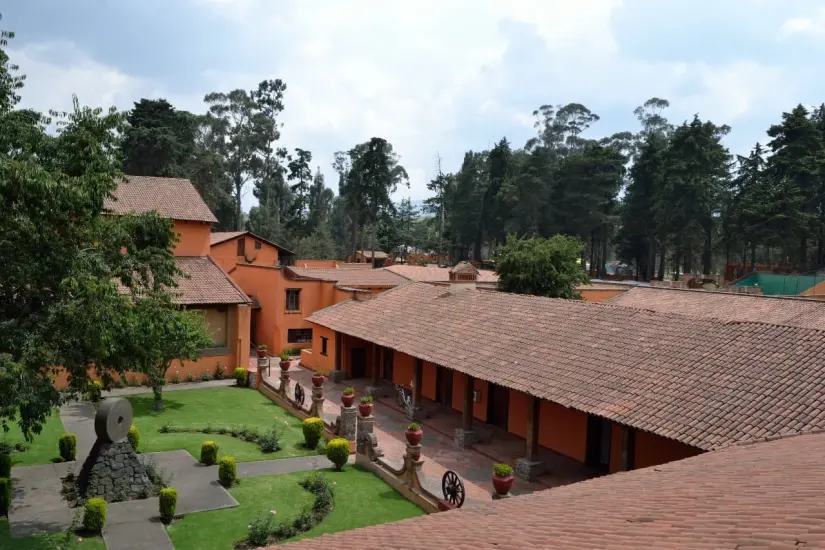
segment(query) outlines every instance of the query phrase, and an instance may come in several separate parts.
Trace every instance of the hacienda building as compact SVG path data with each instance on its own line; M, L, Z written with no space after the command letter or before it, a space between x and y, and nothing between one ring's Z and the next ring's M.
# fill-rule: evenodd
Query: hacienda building
M740 320L684 315L627 307L478 290L474 281L460 279L473 271L459 267L448 286L410 282L367 300L348 300L312 314L307 320L313 328L312 354L303 359L306 366L326 372L334 379L369 377L375 386L394 384L410 387L412 397L411 417L417 418L425 400L453 409L463 416L454 438L460 447L473 444L477 422L488 424L525 439L524 454L516 469L524 478L539 475L553 456L562 455L603 473L635 469L678 460L745 441L825 428L825 406L821 397L821 382L825 368L825 332L805 327L770 324L768 319ZM727 294L724 298L749 300L766 298ZM644 289L639 292L669 292Z

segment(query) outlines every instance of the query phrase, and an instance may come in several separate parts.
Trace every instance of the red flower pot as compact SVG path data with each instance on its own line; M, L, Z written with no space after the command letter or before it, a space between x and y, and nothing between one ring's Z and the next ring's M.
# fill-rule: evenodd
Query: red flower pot
M513 485L514 481L514 476L510 475L505 477L501 477L493 474L492 479L495 490L497 494L502 495L508 494Z
M322 375L313 375L311 380L314 387L320 387L323 385L325 377Z
M353 393L349 394L342 394L341 397L342 404L346 407L349 407L353 405L355 399L355 395L356 394Z
M373 408L373 404L371 403L360 403L358 406L359 411L361 415L365 417L369 416L372 412Z
M264 358L267 356L266 349L258 349L256 350L257 354L257 357L260 358Z
M409 429L405 431L405 436L407 440L410 445L418 445L422 441L423 435L423 431L424 430L420 429L413 431Z
M285 371L289 369L291 365L291 361L289 360L285 360L287 361L280 361L279 364L280 368L284 371Z

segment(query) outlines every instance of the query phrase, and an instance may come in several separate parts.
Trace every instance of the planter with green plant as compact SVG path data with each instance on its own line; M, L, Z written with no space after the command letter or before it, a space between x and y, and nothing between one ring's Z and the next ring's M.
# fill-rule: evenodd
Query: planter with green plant
M514 482L513 469L509 464L498 463L493 465L493 473L492 480L496 493L501 496L508 494L512 487Z
M285 371L289 369L291 364L291 358L288 351L285 348L280 355L280 360L279 365L282 370Z
M264 344L259 344L256 349L257 357L261 358L265 358L267 355L267 346Z
M360 398L360 400L358 408L360 413L363 417L367 417L371 415L373 410L373 398L370 396L365 396Z
M314 387L320 387L323 385L325 378L323 372L319 371L315 371L311 379Z
M418 445L421 443L423 436L423 431L418 423L410 423L405 432L405 436L407 440L410 445Z
M350 407L353 405L355 398L355 391L353 387L348 387L343 390L341 397L342 403L346 407Z

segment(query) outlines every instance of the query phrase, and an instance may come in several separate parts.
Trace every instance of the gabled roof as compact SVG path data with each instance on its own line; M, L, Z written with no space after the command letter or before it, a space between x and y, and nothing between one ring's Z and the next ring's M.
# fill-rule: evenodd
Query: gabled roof
M667 548L676 550L761 549L808 549L825 547L825 437L823 433L729 448L659 466L615 474L508 499L479 503L461 509L312 538L272 548L306 549L358 548L407 550L502 549L590 550L595 549Z
M409 280L424 282L449 282L449 276L450 268L433 266L420 266L396 264L385 268ZM498 276L494 271L488 270L478 270L478 277L477 282L498 282Z
M810 300L790 297L774 297L699 290L673 289L650 287L635 287L608 300L611 305L642 309L663 313L673 313L695 317L719 319L725 321L749 321L819 329L825 329L825 301Z
M346 301L314 313L307 321L497 384L706 450L748 440L825 428L825 331L752 323L730 323L584 302L475 290L452 293L443 287L422 283L408 283L366 301Z
M104 203L105 210L117 214L137 214L155 211L162 217L177 220L214 223L218 221L189 180L185 179L143 176L125 176L126 181L120 183L113 193L111 198L106 199Z
M212 246L238 238L245 235L274 247L278 249L281 254L288 255L294 255L293 252L278 244L263 238L249 231L235 231L231 232L212 232L210 235L210 246Z
M252 302L244 291L234 282L228 274L209 257L175 257L176 265L190 278L183 278L179 279L177 288L172 290L174 296L173 301L180 304L190 305L225 304L244 304Z
M382 269L366 269L359 267L317 268L301 268L290 266L285 269L285 275L292 278L329 281L336 282L343 286L350 287L378 287L391 288L407 281L393 272Z

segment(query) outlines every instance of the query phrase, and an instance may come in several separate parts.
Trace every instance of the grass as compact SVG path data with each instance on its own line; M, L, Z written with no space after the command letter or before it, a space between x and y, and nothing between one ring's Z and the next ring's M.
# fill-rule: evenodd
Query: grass
M219 456L231 455L239 462L276 459L317 454L315 450L304 449L301 421L258 392L250 389L233 387L223 387L163 393L164 411L153 411L153 394L129 396L134 412L134 424L140 429L140 452L154 452L184 449L198 459L202 441L213 440L219 444ZM262 453L256 444L246 442L228 435L195 433L160 433L159 429L167 422L180 427L199 427L210 423L213 427L246 425L264 431L274 426L282 430L281 450L275 453Z
M68 540L65 533L33 536L23 538L11 539L9 523L7 519L0 517L0 548L6 550L105 550L106 546L101 537L83 538L72 535ZM70 544L64 544L67 539Z
M256 517L268 514L275 509L277 519L289 519L312 501L312 495L297 484L306 477L307 472L296 473L247 478L229 491L240 504L236 508L191 514L170 526L168 531L176 550L201 550L207 548L217 550L231 550L234 544L247 535L249 525ZM311 530L290 540L295 540L423 515L423 511L371 473L357 466L347 466L344 471L324 470L325 475L334 483L335 502L333 510L322 523Z
M64 429L58 411L55 409L45 423L40 434L33 434L33 442L27 442L16 422L9 422L9 432L3 433L0 429L0 441L4 441L13 445L17 443L25 443L29 448L25 451L12 453L12 465L17 466L27 466L51 463L59 456L58 449L58 440Z

